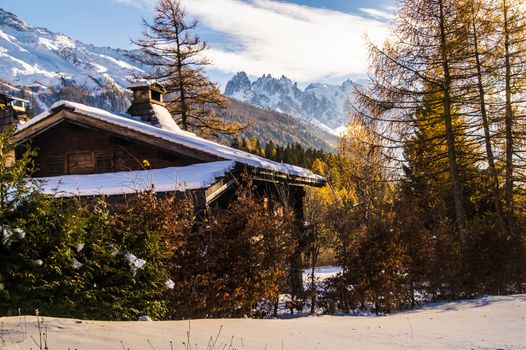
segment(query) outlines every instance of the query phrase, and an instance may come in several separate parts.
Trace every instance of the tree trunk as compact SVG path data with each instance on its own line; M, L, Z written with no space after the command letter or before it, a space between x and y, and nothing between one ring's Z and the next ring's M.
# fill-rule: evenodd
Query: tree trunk
M505 132L506 148L505 171L505 203L507 211L509 230L513 232L514 219L513 176L514 169L513 162L513 115L511 97L512 92L511 89L511 75L512 77L510 58L510 35L507 0L503 0L503 20L505 40Z
M492 149L490 129L486 106L485 95L486 95L483 83L480 55L478 40L478 35L476 27L475 11L474 6L471 6L471 21L473 33L474 46L474 50L477 72L477 81L479 96L481 117L483 126L486 153L491 177L495 208L500 227L503 231L507 230L502 206L502 202L498 173L495 163L495 157Z
M442 64L444 79L443 89L444 117L448 150L448 159L452 184L457 225L460 231L461 246L465 245L465 229L466 218L463 200L463 196L457 161L455 138L455 134L452 122L452 105L451 96L452 80L450 72L448 52L448 44L446 36L445 17L443 5L443 0L440 1L440 32L441 42Z
M415 291L414 282L412 281L410 281L411 300L411 309L414 309L416 303L415 298Z
M180 97L179 95L181 106L181 128L186 131L188 131L188 107L186 103L186 91L184 79L183 74L183 65L181 57L181 51L180 46L181 46L179 38L179 33L177 33L176 41L177 53L177 63L178 85L179 91Z
M319 255L319 249L313 249L313 251L311 257L311 277L310 275L311 283L311 314L315 314L316 294L315 272L315 268L317 263L318 253Z
M278 316L279 297L279 290L276 294L276 299L274 305L273 315L277 318Z

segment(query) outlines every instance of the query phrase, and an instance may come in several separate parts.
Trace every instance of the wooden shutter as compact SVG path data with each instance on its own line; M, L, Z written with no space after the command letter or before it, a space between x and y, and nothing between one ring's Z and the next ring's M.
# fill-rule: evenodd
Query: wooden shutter
M67 174L88 174L96 172L96 165L95 156L94 152L88 152L73 152L67 154Z

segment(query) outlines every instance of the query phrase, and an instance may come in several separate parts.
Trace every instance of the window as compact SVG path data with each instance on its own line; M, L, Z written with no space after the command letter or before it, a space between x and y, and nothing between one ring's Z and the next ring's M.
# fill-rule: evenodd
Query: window
M96 169L96 164L95 157L93 152L76 152L72 153L67 153L67 174L84 174L95 173Z
M153 90L151 90L151 99L158 102L162 102L161 99L161 93L157 91Z

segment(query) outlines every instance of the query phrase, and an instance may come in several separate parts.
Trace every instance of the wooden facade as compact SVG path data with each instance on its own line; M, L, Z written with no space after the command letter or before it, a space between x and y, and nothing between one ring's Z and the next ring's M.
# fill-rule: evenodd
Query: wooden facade
M68 120L63 120L52 128L44 131L31 139L31 146L38 152L35 161L37 168L36 177L44 177L77 174L92 174L124 171L186 166L200 161L183 154L179 154L159 147L126 138L120 135L113 134L105 130L87 127ZM22 146L18 150L23 151Z

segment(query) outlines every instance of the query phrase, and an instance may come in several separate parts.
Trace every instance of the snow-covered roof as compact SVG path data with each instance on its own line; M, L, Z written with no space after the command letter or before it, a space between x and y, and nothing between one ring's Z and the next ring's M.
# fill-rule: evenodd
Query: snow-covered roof
M144 88L148 87L149 88L153 87L166 92L166 88L161 84L154 80L138 80L128 85L128 89L132 90L138 88Z
M6 96L8 100L13 101L18 101L26 103L29 103L29 101L25 99L20 98L12 96Z
M119 115L100 109L68 101L60 101L53 104L51 109L37 116L20 127L17 132L19 133L55 114L58 108L64 107L84 116L97 119L109 123L176 144L212 155L222 159L229 160L252 167L269 171L307 179L316 182L325 182L325 178L315 174L308 170L297 166L273 161L242 151L211 141L199 137L192 133L181 130L169 130L163 129L134 120L129 115Z
M176 132L180 132L182 131L175 121L172 117L168 110L163 106L155 104L151 104L151 106L155 114L155 116L159 122L161 128L169 130Z
M198 189L207 188L216 182L218 178L222 177L235 166L235 162L231 161L217 161L219 162L202 163L181 167L172 167L159 169L83 175L69 175L39 178L37 180L40 184L43 193L60 196L87 196L132 194L144 190L153 189L157 192L181 192Z

